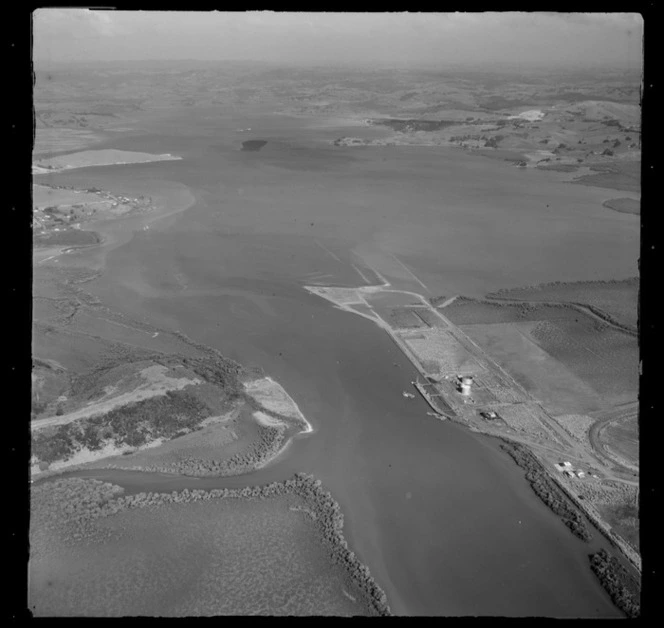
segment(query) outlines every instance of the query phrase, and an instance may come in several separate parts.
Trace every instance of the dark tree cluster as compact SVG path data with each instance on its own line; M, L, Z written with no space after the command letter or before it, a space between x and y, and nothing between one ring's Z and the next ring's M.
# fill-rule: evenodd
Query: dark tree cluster
M590 555L590 563L591 569L596 575L616 606L630 618L637 618L640 614L640 585L627 571L616 558L611 556L606 550L602 549L597 553Z
M209 408L195 396L185 391L168 391L165 395L150 398L116 408L105 414L58 426L53 432L45 430L37 432L33 435L32 452L41 461L50 463L59 460L66 460L78 450L84 448L94 451L102 448L105 441L111 441L117 445L127 445L131 447L138 447L158 438L172 439L178 433L195 429L201 421L211 414Z
M577 507L573 505L563 491L549 475L532 453L524 445L505 440L501 446L526 473L525 477L534 491L549 508L560 517L573 534L584 541L590 540L592 536L583 516Z

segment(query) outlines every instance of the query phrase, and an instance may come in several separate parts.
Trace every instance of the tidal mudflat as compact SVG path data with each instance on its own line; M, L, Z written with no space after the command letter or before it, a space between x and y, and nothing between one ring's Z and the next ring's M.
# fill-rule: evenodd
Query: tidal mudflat
M384 595L347 545L342 535L343 518L334 500L311 477L299 476L291 480L256 488L138 494L124 497L122 488L93 480L67 479L39 485L33 491L29 604L36 616L146 616L281 615L377 615L390 613Z

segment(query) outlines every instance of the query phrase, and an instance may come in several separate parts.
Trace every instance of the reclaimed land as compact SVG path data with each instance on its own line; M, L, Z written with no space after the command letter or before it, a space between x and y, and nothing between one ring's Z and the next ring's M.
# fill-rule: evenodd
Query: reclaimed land
M592 535L579 510L571 504L566 496L533 454L524 445L503 439L501 446L526 473L526 479L534 491L547 506L560 517L573 534L582 540L587 541L591 539Z
M549 398L558 413L565 414L585 413L593 409L599 401L597 394L616 403L625 403L636 398L638 390L638 343L635 329L628 324L636 319L636 309L622 293L619 300L613 301L612 322L608 322L608 313L601 317L584 307L557 302L527 300L476 300L460 297L444 309L445 314L454 324L462 326L464 331L489 352L497 350L497 346L486 338L482 326L489 326L494 340L500 342L516 333L513 327L518 327L518 332L570 371L586 388L586 392L573 403L567 398L560 398L561 406L556 400L555 394ZM503 358L519 372L530 380L531 376L519 366L519 362L507 353ZM636 286L628 288L636 297Z
M590 562L591 568L605 589L609 594L614 604L630 618L637 618L640 614L640 584L628 572L615 557L610 556L606 550L602 549L590 556Z
M41 482L33 487L31 529L32 566L29 585L29 606L36 615L64 616L177 615L261 614L270 615L391 615L386 596L343 538L343 515L334 499L313 476L297 474L289 480L253 487L125 495L123 488L96 480L71 478Z

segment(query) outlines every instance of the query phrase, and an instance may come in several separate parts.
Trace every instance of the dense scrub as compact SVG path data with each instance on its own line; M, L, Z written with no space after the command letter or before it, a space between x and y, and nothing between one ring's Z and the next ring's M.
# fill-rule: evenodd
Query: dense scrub
M115 514L129 508L159 507L171 503L187 503L195 501L215 499L268 499L272 497L291 495L298 496L306 502L305 516L310 516L327 548L333 562L343 566L351 579L366 595L372 611L378 615L391 615L386 595L374 581L367 567L360 562L343 537L343 514L331 494L323 489L320 481L308 475L296 474L292 479L254 487L217 489L210 491L198 490L167 493L142 493L125 496L121 488L107 483L79 478L61 479L43 482L32 488L32 533L39 532L40 528L58 528L66 531L68 537L76 540L94 535L94 530L89 524L92 520Z
M207 382L219 387L228 396L230 401L239 396L241 387L238 381L238 376L242 371L242 367L231 360L216 355L197 358L190 358L170 355L134 348L122 350L122 345L118 345L119 357L112 359L107 359L88 372L77 375L73 380L67 393L69 397L87 400L97 399L105 394L105 387L115 382L116 377L113 373L113 369L142 362L162 365L168 367L185 367Z
M526 479L540 499L555 513L559 516L574 535L585 541L591 539L592 535L580 511L573 505L560 487L549 475L532 453L523 445L509 441L504 441L501 446L526 473Z
M204 419L210 415L208 407L193 395L184 391L168 391L165 395L154 397L116 408L105 414L58 426L53 430L46 429L33 433L32 452L40 461L49 462L68 459L81 448L87 448L92 451L102 449L106 443L111 442L118 446L139 447L160 438L169 439L192 430Z
M590 565L592 570L596 575L616 606L630 618L634 618L640 616L640 585L628 572L615 557L610 556L606 550L602 549L597 553L590 555Z
M181 358L182 365L190 369L205 381L221 388L231 401L239 397L241 388L238 378L239 374L243 372L242 367L237 363L229 359L214 355L214 356L199 358Z

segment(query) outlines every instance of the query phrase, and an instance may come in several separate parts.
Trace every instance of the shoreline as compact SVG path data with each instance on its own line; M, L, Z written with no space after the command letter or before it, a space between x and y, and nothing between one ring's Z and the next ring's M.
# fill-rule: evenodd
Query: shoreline
M365 286L354 288L342 288L315 286L303 286L305 290L330 302L334 307L370 320L380 328L387 332L390 337L413 365L419 374L426 379L427 375L416 358L397 335L392 327L380 318L367 315L352 308L350 304L362 304L370 308L368 303L362 298L361 294L399 292L416 296L426 305L435 311L442 318L440 312L421 295L407 291L389 290L390 284L386 280L383 285ZM605 538L613 548L617 549L620 553L640 575L642 569L641 556L625 542L611 531L611 527L603 522L592 506L579 499L556 477L543 464L530 444L511 438L507 435L498 434L477 426L455 417L447 417L456 424L461 426L475 433L503 440L513 446L524 447L536 460L542 472L559 487L576 508L582 512ZM330 294L335 295L335 291L344 297L344 303L335 300Z
M72 251L88 250L102 252L101 268L103 269L103 261L108 253L129 241L136 231L149 230L152 225L159 220L168 218L188 210L196 204L197 199L193 192L187 186L183 186L186 190L190 197L187 201L172 208L167 203L160 208L149 211L141 211L131 212L115 217L88 221L84 223L85 227L79 230L95 233L100 241L95 243L76 245L67 245L48 247L33 247L33 253L50 248L59 252L45 259L39 260L38 265ZM129 221L137 221L141 228L129 229L122 228Z
M300 433L312 433L315 431L313 427L305 417L297 404L288 393L283 386L269 376L243 382L245 392L260 405L263 406L263 413L266 409L269 415L276 416L282 421L290 425L291 419L304 425L304 429L300 430Z

